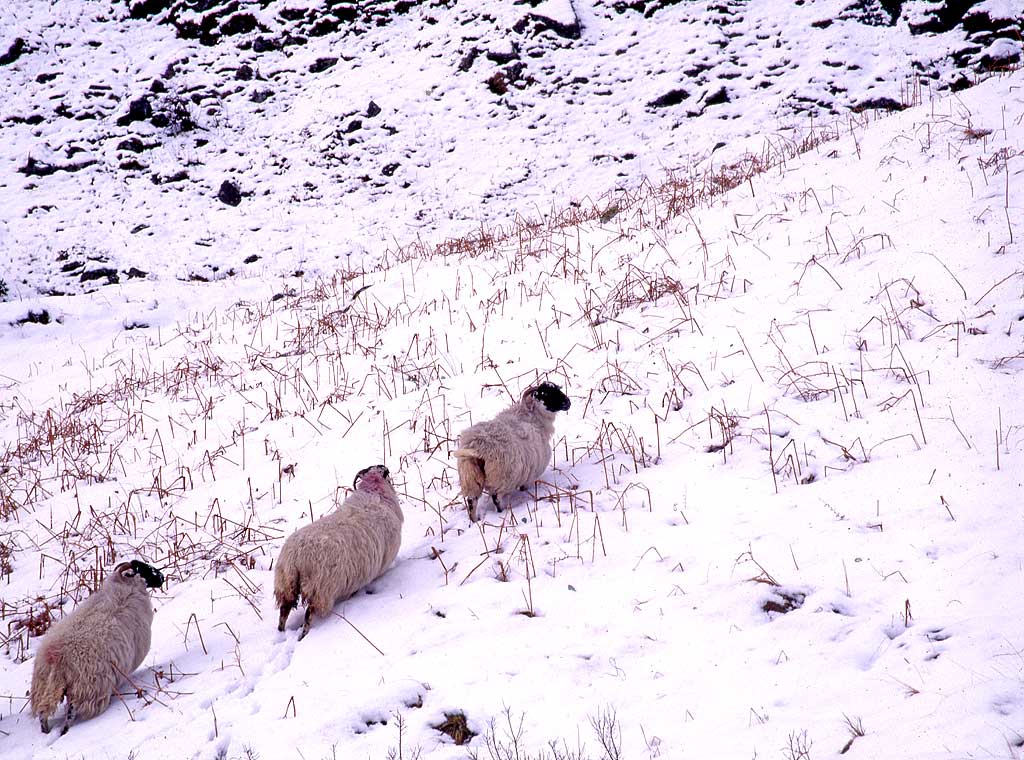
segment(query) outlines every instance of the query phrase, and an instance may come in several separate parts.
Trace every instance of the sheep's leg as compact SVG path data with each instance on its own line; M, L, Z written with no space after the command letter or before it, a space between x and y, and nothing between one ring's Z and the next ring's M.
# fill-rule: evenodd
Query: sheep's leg
M285 630L287 618L296 605L295 600L290 602L285 602L281 603L278 630L283 632Z
M68 700L64 726L61 731L61 736L67 733L74 717L74 707L70 700Z
M500 502L497 493L491 493L491 498L497 512L503 512L503 507Z
M472 497L466 496L466 505L471 522L476 522L480 519L476 510L478 497Z
M301 641L309 632L311 626L313 611L312 606L307 605L304 617L304 623L298 640Z
M49 722L48 716L40 716L40 726L41 730L44 734L48 734L51 728Z

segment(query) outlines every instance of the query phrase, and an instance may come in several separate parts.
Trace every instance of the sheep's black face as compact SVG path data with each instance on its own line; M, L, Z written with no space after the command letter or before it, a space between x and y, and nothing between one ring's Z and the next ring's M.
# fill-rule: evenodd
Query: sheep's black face
M543 382L536 387L532 392L533 397L542 403L547 410L553 413L568 410L571 405L570 399L564 394L558 385L548 382Z
M137 560L132 560L130 564L133 573L141 577L149 588L157 588L163 585L164 581L164 577L161 571L154 567L144 562Z
M390 484L390 473L387 467L383 465L375 465L363 469L356 473L353 482L353 490L356 490L359 480L370 472L376 472L386 481Z

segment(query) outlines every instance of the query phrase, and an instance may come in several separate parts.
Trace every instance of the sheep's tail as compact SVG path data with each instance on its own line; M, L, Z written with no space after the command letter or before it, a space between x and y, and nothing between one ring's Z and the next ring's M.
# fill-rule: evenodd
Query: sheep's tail
M51 648L45 648L36 655L40 660L35 663L31 686L30 697L31 707L33 714L43 719L44 725L47 718L55 712L63 699L67 688L59 662L60 654Z
M280 556L275 567L274 597L278 607L286 605L293 608L298 600L301 590L300 574L287 557Z
M484 460L476 450L471 448L460 448L451 453L456 458L462 494L466 498L476 498L482 493L486 482L484 467Z

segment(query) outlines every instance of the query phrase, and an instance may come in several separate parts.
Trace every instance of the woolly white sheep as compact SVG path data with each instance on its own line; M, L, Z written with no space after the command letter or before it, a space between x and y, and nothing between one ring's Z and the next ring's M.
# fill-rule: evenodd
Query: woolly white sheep
M307 604L300 640L309 633L313 613L326 616L337 602L348 597L384 573L396 557L401 543L401 530L404 518L386 466L376 465L360 470L353 482L353 492L337 510L296 531L285 542L275 566L275 600L280 609L278 631L284 631L287 618L301 597Z
M504 502L513 491L527 488L544 472L551 458L555 413L570 409L571 402L556 384L543 382L526 390L520 401L497 415L494 419L478 423L464 430L459 437L459 448L452 453L456 457L462 495L465 499L471 521L476 522L479 518L477 502L483 492L488 492L497 510L502 511Z
M72 612L52 626L44 638L34 659L30 699L33 714L39 716L42 732L49 733L49 719L66 696L67 702L66 718L61 733L66 733L74 717L90 719L106 709L117 686L139 666L149 651L154 613L148 589L162 586L164 579L161 571L139 560L119 563L101 586Z

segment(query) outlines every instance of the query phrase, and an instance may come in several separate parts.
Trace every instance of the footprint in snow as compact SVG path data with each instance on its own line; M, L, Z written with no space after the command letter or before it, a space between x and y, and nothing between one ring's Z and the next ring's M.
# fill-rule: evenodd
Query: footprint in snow
M946 648L941 643L951 638L952 634L940 627L927 629L924 633L927 641L932 645L928 647L928 651L924 657L924 661L932 661L939 658Z

